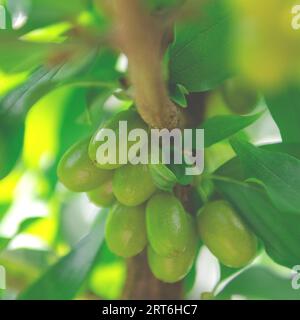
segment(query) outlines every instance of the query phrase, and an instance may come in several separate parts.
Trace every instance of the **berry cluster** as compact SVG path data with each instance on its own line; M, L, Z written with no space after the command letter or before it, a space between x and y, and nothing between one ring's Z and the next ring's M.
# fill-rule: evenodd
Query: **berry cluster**
M101 207L111 207L107 218L105 236L107 244L111 251L120 256L127 258L134 256L140 253L147 247L149 266L155 276L162 281L172 283L180 280L187 275L193 265L200 238L219 259L225 265L238 268L247 265L254 257L256 253L256 238L239 217L229 203L222 200L209 202L201 208L196 216L186 212L181 202L174 194L159 190L154 181L148 166L143 164L109 165L100 165L96 163L96 149L104 142L99 141L99 135L103 127L117 130L119 120L127 120L129 129L138 128L146 128L147 126L132 108L116 115L97 131L93 138L78 142L67 151L61 160L58 167L58 176L61 182L69 189L76 192L86 192L91 202Z

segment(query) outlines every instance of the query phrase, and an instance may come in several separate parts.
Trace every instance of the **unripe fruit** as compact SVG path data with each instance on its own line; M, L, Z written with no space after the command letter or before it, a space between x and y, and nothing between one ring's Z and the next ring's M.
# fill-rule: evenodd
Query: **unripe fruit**
M225 265L229 267L236 268L243 267L250 263L255 256L257 247L256 237L254 235L242 221L228 202L220 200L206 204L200 211L197 218L198 230L203 241L213 254Z
M146 235L145 216L145 206L131 207L127 207L117 203L111 208L106 224L105 236L109 249L114 253L119 256L126 257L126 258L134 256L138 254L145 248L147 241Z
M105 182L99 187L87 193L87 195L90 201L97 206L102 207L107 207L111 206L114 203L115 199L112 189L112 179L109 179L109 180Z
M195 228L195 224L192 217L189 222L191 227L191 232L188 237L188 246L184 252L174 257L167 257L158 255L149 245L148 248L148 260L149 266L151 270L155 277L164 282L173 283L181 280L187 275L191 268L196 254L197 246L197 238Z
M231 79L226 81L222 88L222 92L224 100L229 108L235 113L243 115L243 114L247 114L253 111L256 106L257 106L259 98L257 91L255 90L247 83L242 79Z
M188 216L179 200L171 194L167 193L160 193L153 196L149 201L146 208L146 218L148 239L151 246L158 255L172 257L182 254L187 249L188 245L189 234L192 232Z
M144 121L140 117L136 111L132 109L128 110L122 111L114 116L95 133L90 142L89 149L89 156L96 166L102 169L109 170L118 168L122 166L122 164L119 164L119 121L127 121L127 128L128 132L134 129L143 129L148 132L148 127ZM101 164L97 162L97 152L99 147L105 143L106 143L107 137L104 129L111 129L115 133L116 137L116 158L115 160L112 154L110 161L113 162L116 160L116 164L112 163ZM127 155L130 147L136 143L135 141L127 141Z
M116 170L113 179L113 190L114 194L120 203L129 206L135 206L139 205L143 203L150 198L151 195L155 192L156 188L153 180L147 165L142 164L134 165L128 164Z
M63 156L59 163L57 170L57 174L60 181L69 189L76 192L84 192L92 190L99 186L104 182L108 180L111 176L110 172L96 168L93 163L88 156L88 150L89 140L82 140L71 147Z

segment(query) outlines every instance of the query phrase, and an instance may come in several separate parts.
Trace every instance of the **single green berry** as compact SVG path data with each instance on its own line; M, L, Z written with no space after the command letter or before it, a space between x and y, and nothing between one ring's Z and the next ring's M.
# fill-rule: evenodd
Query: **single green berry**
M154 251L161 256L173 257L182 254L187 249L189 240L189 235L192 231L188 215L185 211L181 203L174 195L167 193L157 193L148 202L146 208L147 233L149 242Z
M136 206L141 204L148 200L155 191L156 187L152 178L151 174L147 165L140 164L136 165L128 164L116 170L113 179L113 190L114 194L120 203L129 206Z
M207 203L200 211L197 218L198 231L204 243L217 258L226 266L234 268L239 268L247 265L255 258L257 247L257 241L255 236L249 229L237 214L233 208L228 202L221 200Z
M145 206L127 207L117 202L111 209L107 219L105 233L105 239L110 250L117 255L126 258L134 256L140 253L145 247L147 243L145 219Z
M113 194L112 185L112 179L110 179L102 184L101 186L93 190L88 192L87 194L90 201L97 206L102 207L110 207L114 202L116 200Z
M77 143L70 148L63 156L59 163L57 170L57 174L60 181L69 189L75 192L86 192L94 189L101 185L104 182L111 178L111 173L107 172L106 170L102 170L94 166L88 155L88 151L89 139L87 140L83 140Z
M190 228L191 232L188 236L188 244L185 251L174 257L170 257L162 256L158 254L148 245L148 260L149 266L151 270L155 277L164 282L173 283L182 280L190 271L194 261L196 255L197 249L197 237L195 227L195 221L190 215L188 221L189 219Z

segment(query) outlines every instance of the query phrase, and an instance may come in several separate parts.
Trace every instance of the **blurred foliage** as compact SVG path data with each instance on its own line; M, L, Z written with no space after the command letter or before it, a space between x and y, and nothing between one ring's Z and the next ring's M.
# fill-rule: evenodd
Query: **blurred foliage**
M57 180L56 167L63 153L75 142L92 134L96 128L114 113L131 105L131 88L128 88L126 66L120 71L121 56L110 44L110 23L99 1L85 0L61 1L55 0L7 0L1 2L7 9L7 29L0 31L0 262L7 270L7 290L0 292L2 299L64 299L85 298L113 299L120 298L126 277L126 261L113 255L103 240L103 225L106 214L89 203L86 197L67 191ZM263 243L262 248L277 263L289 268L300 262L299 249L299 155L300 75L299 70L300 32L291 28L291 10L294 0L219 0L187 1L143 0L155 14L169 14L184 7L184 13L174 24L174 42L169 44L166 66L171 98L184 108L186 105L186 95L190 92L207 92L205 122L198 126L206 129L206 179L199 178L195 183L199 194L195 203L199 206L212 197L225 196L238 210ZM274 272L274 266L259 259L254 265L235 276L218 295L216 299L227 299L234 295L240 295L250 299L299 299L299 292L291 289L290 279ZM249 82L263 97L252 113L241 116L233 113L221 93L225 81L233 76ZM177 183L184 185L191 183L182 176L182 169L161 165L153 168L156 183L161 189L170 190ZM187 293L197 286L197 269L195 264L185 283ZM245 142L270 144L281 139L285 143L260 149ZM222 266L221 280L227 279L236 272ZM235 134L232 145L227 141ZM261 131L263 139L256 138Z

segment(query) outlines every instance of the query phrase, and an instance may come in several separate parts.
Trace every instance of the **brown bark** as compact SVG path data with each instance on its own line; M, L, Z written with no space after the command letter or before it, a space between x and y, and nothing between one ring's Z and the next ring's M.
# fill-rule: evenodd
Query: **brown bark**
M162 70L162 58L164 53L166 36L170 29L162 20L157 17L151 15L142 4L140 0L131 0L127 1L121 0L111 0L112 11L115 20L116 36L116 40L118 45L127 56L129 63L129 73L131 82L133 86L136 106L141 116L150 126L158 128L174 128L178 126L180 119L178 109L175 105L169 98Z
M146 249L144 252L128 260L127 267L128 268L127 279L123 295L123 299L134 300L179 300L183 298L183 293L182 282L171 284L164 283L155 278L148 267Z

